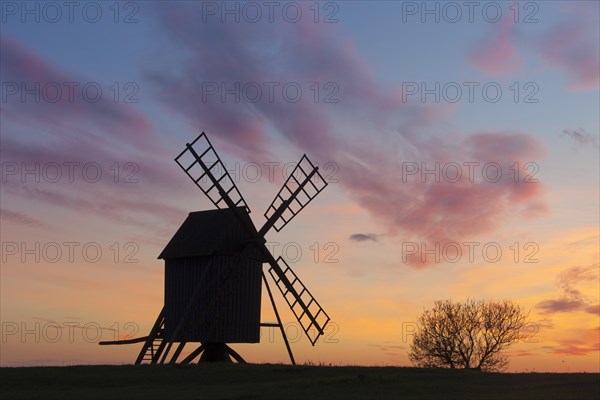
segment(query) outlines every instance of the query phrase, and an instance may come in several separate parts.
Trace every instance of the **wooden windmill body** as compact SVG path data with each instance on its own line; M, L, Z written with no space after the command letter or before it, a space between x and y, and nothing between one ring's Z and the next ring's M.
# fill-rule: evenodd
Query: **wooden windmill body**
M99 343L104 345L144 343L135 363L191 363L199 356L201 361L231 361L230 356L239 362L244 362L243 358L227 344L260 342L260 327L279 327L291 361L296 364L263 267L268 263L268 272L312 344L316 343L329 321L329 317L305 286L282 258L275 259L265 245L265 234L272 229L279 231L328 185L307 157L303 156L265 213L267 220L260 230L256 229L249 215L250 210L245 201L207 137L203 132L175 159L178 164L218 209L191 212L159 256L165 263L164 306L148 336L134 339ZM263 282L276 316L277 323L261 323L261 295ZM187 343L200 344L181 361L179 357ZM173 353L169 351L177 344Z

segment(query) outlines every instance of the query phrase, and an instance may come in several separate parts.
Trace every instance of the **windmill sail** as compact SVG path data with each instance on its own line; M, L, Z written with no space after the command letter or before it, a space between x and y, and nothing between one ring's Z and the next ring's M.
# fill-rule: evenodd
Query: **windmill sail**
M225 166L203 131L192 143L186 144L186 149L179 154L175 159L177 163L190 178L203 192L216 207L220 209L225 208L244 207L249 214L250 209L231 177Z
M284 227L311 201L327 186L327 183L319 172L305 154L298 163L264 214L268 221L259 232L263 235L273 226L278 233Z
M281 256L277 261L279 268L290 283L291 287L287 287L281 278L272 267L269 271L276 284L301 326L314 347L320 335L324 334L324 330L330 319L328 315Z

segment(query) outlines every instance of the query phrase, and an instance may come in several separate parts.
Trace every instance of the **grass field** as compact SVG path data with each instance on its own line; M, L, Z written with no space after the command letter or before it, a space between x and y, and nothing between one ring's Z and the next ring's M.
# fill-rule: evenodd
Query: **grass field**
M600 399L600 374L554 374L544 373L498 374L459 370L437 370L391 367L341 367L269 365L213 364L208 365L124 366L83 366L59 367L0 368L1 389L0 398L5 399L64 399L68 398L137 399L178 399L182 398L205 399L398 399L531 399Z

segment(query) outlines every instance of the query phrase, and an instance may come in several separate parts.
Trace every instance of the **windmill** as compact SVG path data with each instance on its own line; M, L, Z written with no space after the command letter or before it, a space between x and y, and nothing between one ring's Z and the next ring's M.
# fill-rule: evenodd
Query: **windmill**
M274 282L312 345L316 344L330 319L328 315L282 257L275 258L267 248L265 236L271 229L280 231L327 186L317 167L304 154L264 214L266 221L258 231L249 216L250 209L206 135L203 131L192 143L187 143L185 148L174 160L217 209L190 213L159 257L165 260L165 303L149 334L145 337L99 343L103 345L144 343L135 363L191 363L198 357L203 361L231 361L231 357L240 362L246 362L227 343L253 343L260 342L260 327L279 327L291 362L295 362L266 274L262 267L263 263L268 264L268 274ZM262 282L265 286L277 323L264 323L260 321ZM188 356L177 361L186 343L201 343ZM169 353L176 342L176 348L169 359Z

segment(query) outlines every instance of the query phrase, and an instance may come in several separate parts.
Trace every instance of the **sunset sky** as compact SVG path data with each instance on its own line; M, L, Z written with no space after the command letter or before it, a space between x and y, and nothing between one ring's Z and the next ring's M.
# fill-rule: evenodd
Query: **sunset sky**
M529 338L510 347L510 371L600 372L599 195L600 9L597 1L507 2L473 2L472 9L463 2L150 2L75 2L72 9L61 2L2 2L0 11L1 121L1 338L0 366L132 363L141 346L98 346L97 341L147 335L163 304L164 266L158 255L190 211L214 208L172 160L203 130L209 136L251 208L253 221L259 228L265 221L263 214L281 186L285 173L305 154L321 168L329 186L281 232L269 231L267 238L275 256L283 256L332 318L330 327L314 348L305 337L294 337L299 328L280 294L276 294L297 361L345 365L407 365L412 330L420 313L439 299L510 299L530 311ZM250 362L289 362L279 333L263 327L261 344L232 346ZM263 322L275 321L267 296L263 293Z

